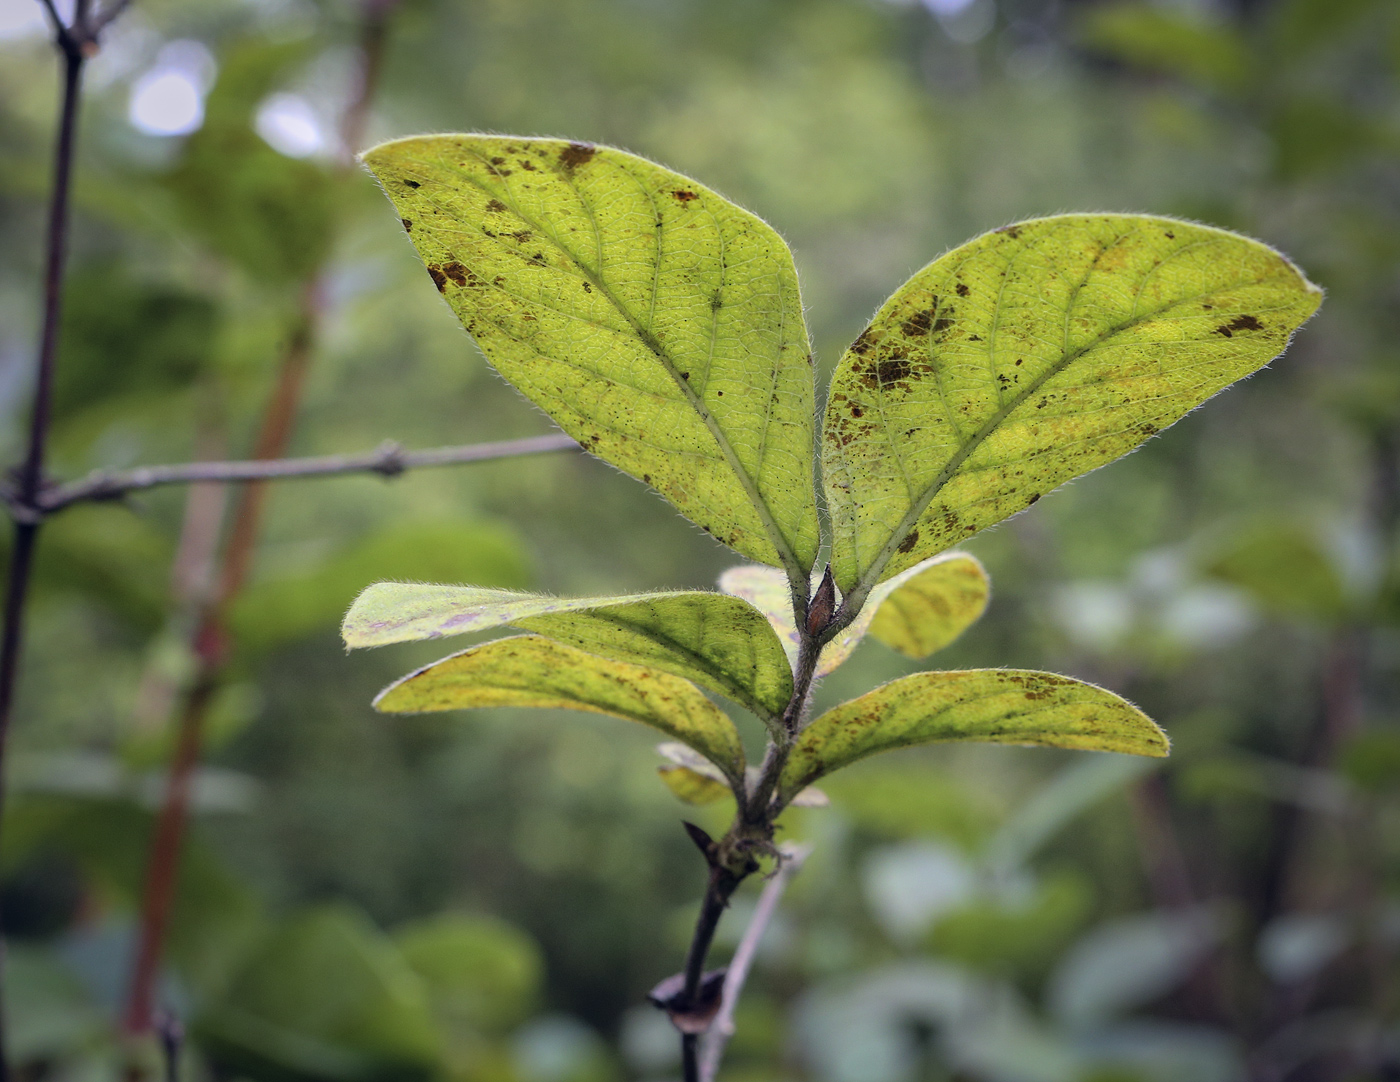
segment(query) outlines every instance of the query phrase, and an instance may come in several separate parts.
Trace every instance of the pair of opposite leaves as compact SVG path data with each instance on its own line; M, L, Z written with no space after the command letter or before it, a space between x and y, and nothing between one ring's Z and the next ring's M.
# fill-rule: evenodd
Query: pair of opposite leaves
M792 691L791 674L768 622L786 594L804 594L821 543L816 506L814 373L791 251L768 225L690 179L622 151L554 140L462 135L392 141L365 154L438 288L497 370L589 450L653 487L707 532L763 565L767 605L706 593L566 601L381 583L360 598L345 621L348 645L368 645L511 624L573 645L528 636L487 644L411 675L376 700L382 710L491 705L477 690L511 682L511 701L601 709L669 730L742 786L742 752L731 725L681 676L733 698L774 725ZM841 359L831 385L819 438L831 567L846 605L871 621L896 588L941 565L929 561L960 540L1027 507L1059 484L1119 457L1279 353L1320 302L1321 292L1275 250L1235 234L1161 217L1097 214L1031 220L987 234L935 260L898 289ZM876 750L934 739L978 739L1165 754L1165 736L1132 706L1100 689L1043 673L918 673L839 707L807 727L782 779L784 799L821 774ZM563 700L560 648L585 685L658 700L639 712ZM657 723L662 697L684 716ZM631 605L657 610L637 624ZM705 645L723 638L722 661Z

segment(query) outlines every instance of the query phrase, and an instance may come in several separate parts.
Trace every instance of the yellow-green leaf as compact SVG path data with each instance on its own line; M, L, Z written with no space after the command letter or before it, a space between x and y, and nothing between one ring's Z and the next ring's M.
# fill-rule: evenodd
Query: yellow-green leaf
M653 487L704 529L752 559L785 567L796 581L809 570L819 543L811 456L815 383L792 255L772 227L690 179L621 150L556 140L476 135L436 135L397 140L370 150L363 160L381 181L438 288L497 370L591 451Z
M732 722L690 682L654 669L601 658L539 636L520 636L491 642L443 659L407 675L381 692L373 704L381 712L404 713L507 706L571 709L612 715L648 725L688 745L719 767L730 780L743 784L745 759L739 735Z
M779 791L784 802L820 777L867 756L901 747L940 742L989 742L1165 756L1169 746L1167 738L1154 722L1126 700L1100 687L1050 673L1001 669L919 673L891 682L830 711L813 721L800 736L780 778Z
M1224 231L1164 218L1102 214L1068 215L1024 222L980 237L926 266L896 292L843 357L832 383L823 432L824 477L833 527L832 569L839 587L859 600L874 584L1021 510L1064 482L1125 454L1227 385L1260 368L1285 348L1292 332L1316 310L1322 294L1282 255L1258 242Z
M736 597L699 591L640 594L574 599L485 588L404 583L378 583L365 590L354 602L342 625L343 640L352 648L455 635L509 625L543 634L599 656L650 666L694 681L749 708L770 721L781 715L793 693L792 674L784 651L761 612Z
M674 764L656 768L661 778L674 795L684 803L699 806L712 804L732 794L730 788L722 782L690 767Z
M943 553L929 559L873 587L856 619L822 649L816 675L826 675L845 662L867 633L910 657L923 658L950 644L984 612L991 586L981 563L965 553ZM730 569L721 576L720 589L745 600L765 615L776 632L791 661L797 657L799 640L785 578L773 568L748 566Z

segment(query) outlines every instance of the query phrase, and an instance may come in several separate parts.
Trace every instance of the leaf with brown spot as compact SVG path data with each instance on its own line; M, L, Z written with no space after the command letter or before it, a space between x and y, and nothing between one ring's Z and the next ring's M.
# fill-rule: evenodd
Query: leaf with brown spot
M535 632L599 656L655 668L691 680L750 709L771 724L776 724L792 693L792 675L784 651L762 613L736 597L696 590L571 599L480 587L385 582L372 585L357 598L343 621L342 634L348 649L370 647L471 633L507 626Z
M936 260L899 288L844 356L834 377L823 429L823 470L833 529L832 562L838 585L858 604L877 583L1025 508L1034 497L1132 450L1224 387L1261 367L1285 348L1292 333L1319 305L1322 293L1277 251L1237 234L1169 219L1100 213L1030 220L980 237ZM930 334L923 333L923 315L932 312Z
M687 745L717 766L735 784L743 785L745 759L739 735L732 722L690 682L658 670L602 658L538 636L521 636L490 642L428 665L391 684L373 702L380 712L407 713L508 706L565 709L607 714L646 724Z
M984 742L1055 747L1164 757L1170 745L1161 729L1132 704L1104 688L1051 673L1010 670L973 670L919 673L892 682L832 710L813 721L800 735L779 782L779 798L786 801L817 779L867 756L903 747L942 742Z
M461 264L472 289L446 289L447 300L496 369L579 442L631 475L651 474L653 487L686 515L750 558L785 568L791 581L803 582L815 559L819 541L812 454L815 391L805 324L791 252L769 225L688 178L617 149L555 140L475 135L437 135L391 141L363 155L401 215L414 219L411 242L428 265ZM528 153L540 167L513 179L501 165L508 153Z

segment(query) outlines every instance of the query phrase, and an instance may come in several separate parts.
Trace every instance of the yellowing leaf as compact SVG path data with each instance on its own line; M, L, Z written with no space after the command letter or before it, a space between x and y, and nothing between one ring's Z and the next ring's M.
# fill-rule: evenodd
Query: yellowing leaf
M555 140L475 135L439 135L396 140L369 151L363 159L382 183L438 288L497 370L589 450L652 486L715 537L757 561L784 566L796 582L810 570L819 543L811 456L815 385L792 254L771 227L690 179L623 151Z
M832 567L838 585L858 602L874 585L1021 510L1064 482L1125 454L1227 385L1261 367L1285 348L1292 332L1317 309L1322 293L1277 251L1238 235L1170 219L1106 214L1062 216L1029 221L985 235L941 257L900 287L844 356L833 380L823 431L824 477L833 527Z
M719 767L732 780L742 784L745 760L739 736L731 721L693 685L683 679L645 667L608 660L538 636L521 636L491 642L443 659L407 675L381 692L373 704L381 712L406 713L503 706L558 708L608 714L648 725L688 745Z
M990 583L984 568L976 558L964 553L950 553L934 557L877 586L871 593L872 601L887 584L896 584L875 611L868 632L878 640L912 658L922 659L950 644L985 612L990 595Z
M695 591L574 599L485 588L381 582L365 590L353 604L341 627L345 643L352 648L455 635L509 625L544 634L590 653L622 661L647 665L697 682L744 705L771 721L781 715L793 693L792 674L784 652L762 614L744 601L721 594Z
M1050 673L1001 669L920 673L896 680L830 711L813 721L800 736L779 780L780 798L786 801L816 779L867 756L901 747L940 742L989 742L1165 756L1169 746L1166 736L1148 717L1121 697L1097 686Z
M822 649L816 675L826 675L844 662L867 633L910 657L922 658L950 644L985 611L991 585L979 561L965 553L945 553L931 558L873 587L858 617ZM720 589L747 601L766 616L782 642L790 661L796 659L800 639L794 622L785 578L773 568L748 566L729 569L720 577Z
M732 791L722 782L687 766L673 764L656 768L661 778L674 795L684 803L699 806L715 803L728 796L732 796Z

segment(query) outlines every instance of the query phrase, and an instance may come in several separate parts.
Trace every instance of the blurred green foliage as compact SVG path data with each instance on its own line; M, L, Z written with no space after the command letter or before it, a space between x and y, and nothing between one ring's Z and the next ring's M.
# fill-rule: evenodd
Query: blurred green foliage
M1396 914L1400 899L1400 791L1397 787L1400 385L1395 376L1400 11L1388 0L1202 0L1192 3L976 0L965 6L860 0L407 0L393 12L368 140L423 130L529 131L616 143L692 174L769 220L796 250L819 365L827 372L881 299L932 254L1016 218L1069 209L1167 212L1249 232L1288 252L1330 291L1327 306L1286 358L1115 466L1080 480L971 544L996 585L987 615L938 665L1031 664L1104 683L1162 722L1177 750L1160 772L1144 776L1096 756L975 748L903 752L832 779L830 808L797 809L788 832L817 846L771 928L741 1012L727 1080L1063 1082L1380 1082L1396 1072ZM235 659L185 861L164 1001L190 1024L189 1069L245 1078L437 1077L514 1082L673 1077L674 1037L640 997L676 964L702 883L681 810L660 780L648 735L582 716L522 713L385 720L366 705L382 683L437 653L414 645L347 662L334 627L356 590L374 577L438 578L583 595L712 584L730 557L636 484L594 461L562 456L274 488L251 587L234 610ZM541 417L489 373L441 301L368 178L335 168L337 118L353 91L358 5L136 0L93 65L85 105L54 473L247 452L309 274L318 267L325 310L293 448L297 454L470 442L543 432ZM114 1037L169 718L152 689L185 671L171 577L186 494L169 490L67 512L46 528L22 689L0 898L10 942L6 1009L13 1048L32 1078L115 1077L122 1065ZM0 439L18 459L32 346L55 84L53 55L34 30L0 39ZM218 68L197 135L152 136L129 123L133 89L173 41L201 42ZM869 641L821 687L819 710L924 666ZM274 94L298 98L330 149L293 160L250 129ZM746 891L720 930L732 946L752 899Z

